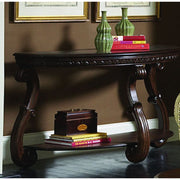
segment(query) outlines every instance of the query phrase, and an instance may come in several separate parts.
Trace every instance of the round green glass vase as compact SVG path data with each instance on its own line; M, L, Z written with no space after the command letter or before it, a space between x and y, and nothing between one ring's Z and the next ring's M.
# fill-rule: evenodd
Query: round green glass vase
M97 50L98 53L107 53L111 52L112 45L113 43L113 39L111 33L111 27L108 23L106 15L106 11L102 11L102 16L101 23L98 25L97 30L97 34L95 38L95 46Z
M127 14L128 8L121 8L122 10L122 19L115 27L116 34L119 36L133 36L135 28L133 24L128 20L128 18Z

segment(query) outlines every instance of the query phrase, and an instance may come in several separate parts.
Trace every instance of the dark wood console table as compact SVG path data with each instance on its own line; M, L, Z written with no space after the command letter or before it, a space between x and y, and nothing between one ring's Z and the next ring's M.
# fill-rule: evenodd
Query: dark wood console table
M151 46L151 49L146 51L131 51L102 54L96 53L96 50L83 50L67 52L49 52L15 53L14 55L19 68L16 75L16 80L20 82L25 82L27 86L27 91L24 103L21 107L13 128L11 136L11 153L12 159L16 165L25 167L33 165L36 162L37 158L36 150L68 150L77 149L108 148L117 147L126 145L126 156L129 161L134 162L139 162L145 159L149 151L149 146L159 147L166 143L167 139L174 134L169 129L169 120L166 107L156 86L156 75L157 69L163 70L164 64L174 61L179 56L180 48L167 46ZM35 68L40 67L50 68L57 67L79 67L77 66L90 67L115 67L119 68L132 66L131 71L129 71L129 76L126 89L129 105L129 111L136 123L137 131L129 133L121 134L112 136L112 143L107 143L75 147L68 147L57 145L42 144L23 147L23 137L27 122L35 115L35 107L37 102L39 91L39 80ZM159 123L159 129L149 130L148 123L143 111L142 104L139 102L136 90L136 80L144 79L146 88L149 95L148 101L153 103L158 113Z

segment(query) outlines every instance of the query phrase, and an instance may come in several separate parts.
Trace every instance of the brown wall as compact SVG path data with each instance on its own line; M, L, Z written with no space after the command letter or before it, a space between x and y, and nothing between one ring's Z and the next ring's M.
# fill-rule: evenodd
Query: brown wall
M54 69L38 69L41 86L39 100L37 108L37 116L28 123L27 132L34 132L53 129L54 114L59 110L63 110L73 108L91 108L96 109L98 116L98 124L114 123L128 120L124 114L123 101L123 89L126 75L125 71L94 69L72 68L56 68ZM54 51L66 49L79 49L94 48L94 39L96 35L96 30L98 23L89 22L73 23L14 23L9 20L12 19L12 3L6 3L5 6L5 112L4 135L10 134L19 109L19 105L23 102L23 98L25 93L25 84L16 82L13 77L16 71L16 67L13 53L25 51ZM161 21L157 22L134 22L135 28L135 34L145 34L147 40L150 44L161 43L166 44L170 43L180 45L180 20L180 15L179 11L180 7L180 3L161 3ZM179 64L178 62L167 67L164 72L159 73L158 80L158 85L168 107L169 116L173 115L173 107L175 98L180 90L180 79ZM143 104L147 118L152 118L157 117L151 104L146 103L148 96L145 90L143 82L139 81L137 84L137 89L139 94L139 98ZM114 28L117 23L110 23L112 30L112 34L116 34Z

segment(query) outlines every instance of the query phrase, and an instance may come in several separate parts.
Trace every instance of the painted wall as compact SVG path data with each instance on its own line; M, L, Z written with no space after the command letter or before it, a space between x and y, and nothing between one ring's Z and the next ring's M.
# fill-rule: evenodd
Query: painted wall
M52 130L54 125L54 114L59 110L64 110L74 108L89 108L96 109L98 116L98 124L103 124L121 122L128 120L125 114L123 94L125 83L126 71L94 69L72 68L56 68L54 69L37 69L39 76L41 85L40 94L37 110L37 116L28 123L27 132L36 132L46 130ZM5 3L5 90L5 112L4 135L10 134L19 109L19 105L23 102L26 87L24 83L18 83L14 80L14 76L17 67L13 55L14 52L31 51L54 51L66 49L79 49L94 48L94 39L96 35L96 30L98 23L92 23L90 14L90 21L78 23L22 23L16 24L11 21L13 13L12 3ZM180 37L179 15L178 11L180 7L180 3L161 3L161 21L157 22L134 22L135 28L135 34L145 34L147 41L151 44L173 44L180 45ZM172 116L174 100L180 89L179 63L178 62L171 65L158 75L158 85L168 107L169 116ZM156 118L153 106L147 103L148 96L142 81L137 82L137 89L139 94L139 98L143 104L147 118ZM110 23L112 30L112 34L115 34L115 27L116 23Z

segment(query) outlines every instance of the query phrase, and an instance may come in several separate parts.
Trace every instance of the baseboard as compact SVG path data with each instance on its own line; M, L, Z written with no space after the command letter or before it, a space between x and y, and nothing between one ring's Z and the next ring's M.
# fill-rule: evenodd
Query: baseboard
M120 133L132 132L136 130L134 122L123 122L121 123L114 123L110 124L98 125L98 131L101 132L107 132L108 136L109 135ZM24 143L25 145L36 144L42 143L44 139L49 137L50 134L53 134L53 131L46 131L44 132L32 133L28 133L24 135ZM12 163L10 153L10 136L4 136L3 139L3 163L6 164L10 164ZM77 151L57 151L52 152L42 151L38 151L38 159L43 159L52 157L56 156L60 154L63 155L67 154L78 153ZM176 124L174 117L170 117L170 131L171 129L174 133L174 136L168 139L170 140L167 141L174 141L179 139L178 132L178 127ZM156 119L149 119L148 121L149 127L150 129L154 129L158 128L158 120Z

